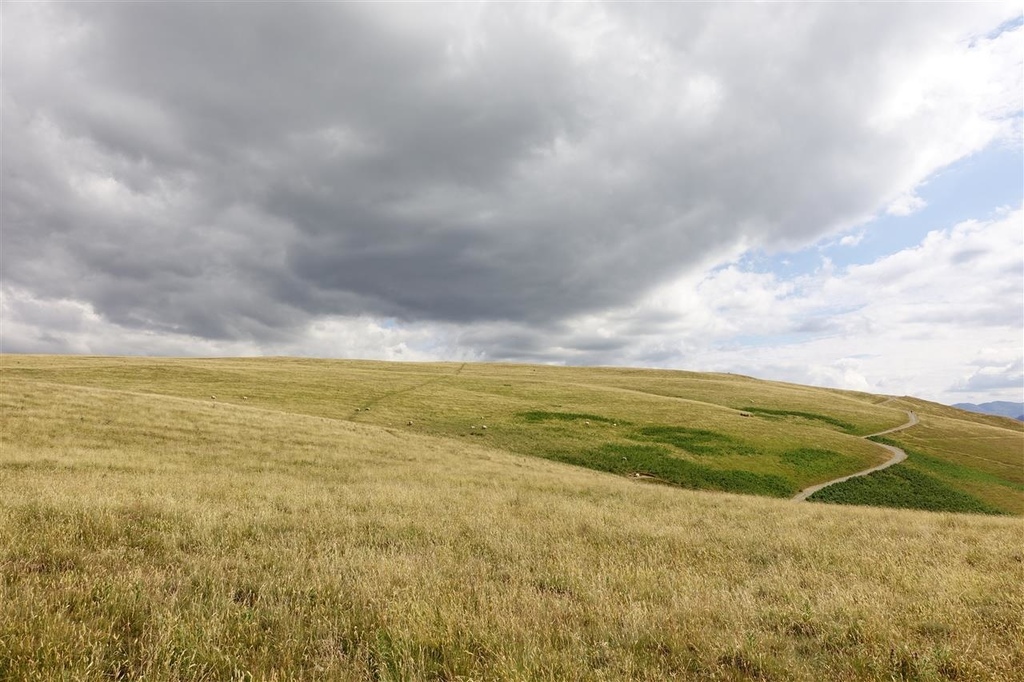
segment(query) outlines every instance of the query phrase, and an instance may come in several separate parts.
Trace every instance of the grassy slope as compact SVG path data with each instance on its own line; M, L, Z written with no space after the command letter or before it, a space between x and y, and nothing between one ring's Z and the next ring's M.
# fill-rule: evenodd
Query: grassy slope
M44 380L192 397L218 396L218 400L255 406L393 427L447 437L483 436L483 430L470 428L487 424L486 441L494 448L601 467L601 457L621 460L624 447L637 459L634 469L643 473L671 475L671 469L687 465L676 481L690 487L705 487L715 472L741 471L762 479L765 487L724 488L786 497L815 482L864 468L882 460L885 453L824 423L800 418L784 419L776 416L745 418L734 408L770 399L769 405L785 404L807 411L817 404L811 390L736 377L677 373L482 365L412 364L286 360L158 361L130 359L16 358L4 367L8 375L32 376ZM681 450L667 443L636 442L637 430L661 425L711 431L737 442L757 445L757 453L733 449L714 456ZM865 433L899 423L903 413L837 396L830 410ZM539 408L551 412L595 414L611 421L561 420L530 421L525 415ZM810 468L793 463L792 452L810 447L819 449L824 463ZM688 394L691 399L666 396Z
M1024 442L1021 423L1007 418L978 415L912 398L902 398L896 403L920 414L921 425L885 437L885 442L904 448L909 457L905 462L888 470L826 488L812 496L811 500L853 504L877 504L890 506L986 513L1001 512L1024 514Z
M390 363L291 359L162 360L156 359L7 356L2 363L4 374L51 382L97 386L210 400L212 394L220 401L352 421L451 438L484 437L488 446L629 475L641 474L687 487L787 497L807 486L867 468L889 457L885 451L857 437L901 424L909 408L921 415L921 425L899 435L912 450L970 470L964 475L920 471L956 493L969 495L988 508L1024 515L1024 468L1019 460L1024 448L1024 424L966 413L930 403L756 380L736 375L626 369L564 368L515 365ZM699 433L716 435L702 447L692 447ZM533 418L537 412L549 413L550 419ZM574 419L559 418L568 414L590 415ZM971 472L991 476L980 482ZM470 427L488 425L487 431Z
M7 374L2 377L0 484L0 679L679 679L1013 679L1024 666L1022 519L831 507L654 486L486 447L490 437L454 439L267 409L283 386L242 373L228 380L197 372L192 388L217 386L218 399L176 398L41 383ZM355 409L352 403L323 401L309 388L310 401L283 391L279 399L312 412ZM224 404L226 388L243 386L250 397L245 406ZM148 388L167 390L165 375ZM408 387L399 372L391 388Z

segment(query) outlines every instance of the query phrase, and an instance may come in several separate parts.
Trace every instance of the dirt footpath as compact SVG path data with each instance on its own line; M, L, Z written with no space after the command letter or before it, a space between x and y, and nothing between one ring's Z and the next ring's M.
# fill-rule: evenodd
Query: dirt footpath
M839 478L815 485L802 490L791 499L794 501L803 501L816 492L828 486L884 469L900 462L907 458L905 451L898 447L877 443L881 447L889 451L893 455L890 459L880 465ZM864 436L865 440L875 436L880 436L910 428L918 423L918 419L915 413L907 410L908 422L902 425L880 432Z

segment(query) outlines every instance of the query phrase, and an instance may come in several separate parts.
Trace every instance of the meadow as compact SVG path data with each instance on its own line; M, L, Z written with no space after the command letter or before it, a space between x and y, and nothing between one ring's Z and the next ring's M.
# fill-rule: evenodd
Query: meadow
M519 365L399 363L248 358L196 360L9 356L3 364L4 377L30 379L42 384L77 385L230 404L353 422L448 439L478 438L489 447L688 488L789 498L808 486L860 471L885 461L890 454L861 437L903 424L912 409L922 423L890 437L892 442L912 449L923 457L907 465L938 488L951 491L948 506L932 500L927 509L961 511L967 498L978 510L1024 515L1024 423L972 414L924 401L755 380L737 375L610 368L572 368ZM913 494L898 500L899 485L886 494L859 503L917 507Z
M401 365L290 360L173 360L2 356L0 367L0 679L309 680L530 679L797 679L1017 679L1024 666L1024 518L826 505L717 491L736 482L671 480L672 472L642 471L672 459L709 471L776 476L791 489L885 457L862 436L906 421L899 401L723 375L478 365ZM975 500L1007 477L1000 448L978 449L987 470L929 452L933 474L973 486ZM608 466L568 460L614 446ZM954 418L936 407L936 429ZM914 403L924 426L931 407ZM1018 431L982 420L978 428Z

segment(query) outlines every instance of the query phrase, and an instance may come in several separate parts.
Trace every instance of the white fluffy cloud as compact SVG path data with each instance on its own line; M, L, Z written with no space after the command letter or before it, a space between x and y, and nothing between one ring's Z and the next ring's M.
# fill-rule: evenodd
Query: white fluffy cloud
M1022 59L1018 5L1009 4L750 4L444 5L220 3L17 3L5 7L3 102L3 346L4 350L194 354L287 353L407 358L454 357L751 368L778 375L803 366L810 381L913 389L904 363L882 376L863 357L880 333L895 335L941 335L950 310L978 348L1004 348L992 334L1020 320L999 301L943 302L923 296L934 280L906 270L915 253L840 272L826 262L814 276L788 280L744 267L742 253L796 249L858 229L880 213L907 214L923 207L916 190L935 172L1000 140L1019 145ZM817 343L850 351L819 366L784 355ZM979 239L960 226L919 247L929 254ZM949 268L987 263L994 257L975 246L949 254ZM970 371L958 369L944 381L972 387ZM992 291L972 279L957 282L982 298Z
M688 278L663 287L626 314L618 313L582 326L602 328L610 338L627 339L632 363L694 367L744 373L799 382L895 394L912 394L948 402L1005 398L1019 401L1024 391L1020 370L1024 348L1024 217L1019 209L986 221L970 221L929 233L921 244L865 264L837 270L826 262L816 272L787 279L773 273L750 271L736 264L712 271L698 281ZM651 329L635 323L646 318L660 321Z

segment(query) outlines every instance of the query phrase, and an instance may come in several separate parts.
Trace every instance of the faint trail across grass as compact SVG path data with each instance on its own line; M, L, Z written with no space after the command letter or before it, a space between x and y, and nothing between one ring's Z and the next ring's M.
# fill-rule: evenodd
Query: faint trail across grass
M451 374L444 374L436 376L419 383L409 386L379 394L371 399L363 402L362 406L355 409L355 411L349 416L349 420L353 420L357 412L369 410L372 407L377 405L382 401L400 395L416 391L426 386L441 382L461 374L467 363L461 363L459 367Z
M824 488L853 478L867 475L885 469L906 459L908 455L901 448L883 443L876 443L892 453L892 457L880 465L852 474L806 488L793 497L793 501L804 501L813 494ZM918 419L914 411L907 411L908 422L902 425L873 434L865 435L865 439L888 434L906 429L918 424Z

